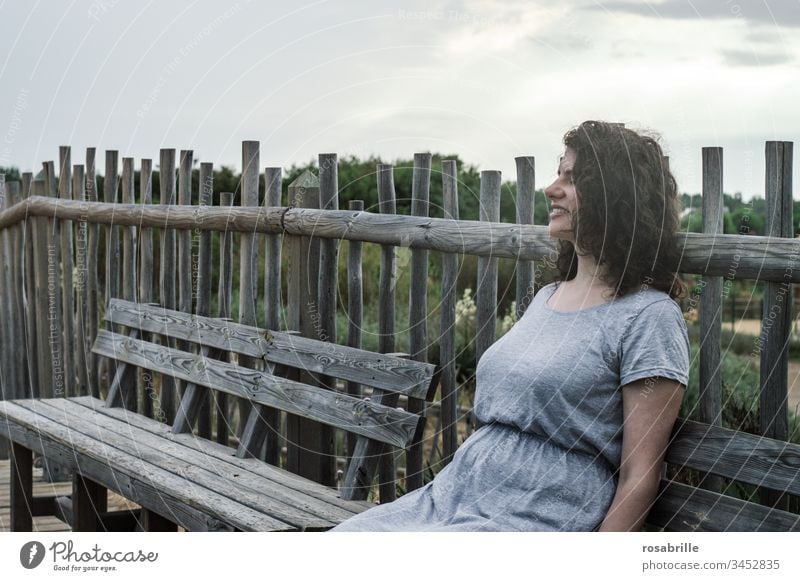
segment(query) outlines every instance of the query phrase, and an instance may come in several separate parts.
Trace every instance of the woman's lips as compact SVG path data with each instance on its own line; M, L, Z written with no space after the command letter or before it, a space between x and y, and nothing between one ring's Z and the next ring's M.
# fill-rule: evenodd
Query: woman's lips
M569 212L562 210L555 210L550 213L549 217L551 220L559 216L565 216L569 215Z

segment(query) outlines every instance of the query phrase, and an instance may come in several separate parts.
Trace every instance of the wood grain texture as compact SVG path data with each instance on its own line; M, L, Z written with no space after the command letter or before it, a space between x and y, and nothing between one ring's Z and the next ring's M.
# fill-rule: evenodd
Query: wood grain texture
M665 460L669 463L701 470L750 484L763 486L800 496L800 445L716 426L680 418L674 430Z
M116 300L110 304L107 316L114 323L239 354L363 384L421 399L432 397L430 382L435 370L435 364L411 361L398 357L335 344L299 336L285 332L271 331L218 319L196 316L152 305L145 305Z
M115 445L99 441L81 432L81 426L64 425L61 418L57 421L48 417L51 413L42 399L0 403L0 420L4 433L9 433L11 439L36 452L70 465L73 469L101 485L119 492L132 501L149 508L190 530L220 530L236 528L243 530L297 530L292 526L243 505L221 494L196 486L187 486L186 479L142 459L136 454L126 453ZM117 438L114 444L119 444L126 438Z
M713 492L662 479L660 483L656 501L647 518L647 523L669 532L715 532L800 531L800 515L770 508Z
M254 208L212 209L200 216L194 209L154 205L144 211L136 205L95 203L84 209L75 201L55 202L35 196L0 213L0 230L29 216L46 216L75 220L85 213L88 223L110 224L112 217L116 225L131 225L178 229L194 229L222 231L276 233L343 239L481 256L527 260L539 260L551 255L555 248L547 226L508 224L379 214L363 211L298 209L285 212L286 208ZM748 236L748 245L742 249L739 234L713 235L683 232L675 235L676 243L682 252L681 263L675 266L681 273L726 276L736 255L738 262L733 278L800 282L800 269L786 273L787 256L800 253L800 240L762 236Z
M428 291L428 268L429 254L426 249L411 249L411 265L409 295L409 347L411 361L428 362L428 331L427 327L428 313L427 295ZM412 180L412 203L411 212L413 216L428 217L429 213L430 184L432 155L428 153L415 153ZM425 430L419 430L407 451L406 460L406 490L411 491L423 487L423 452L422 437ZM420 399L410 398L407 405L408 411L421 415L425 415L425 401Z
M515 158L517 175L516 188L516 223L522 225L532 225L534 216L535 178L535 158L531 156L521 156ZM521 260L515 263L516 271L516 316L517 320L521 319L534 297L535 286L533 266L533 261Z
M49 419L68 424L73 431L112 445L117 449L185 480L184 489L196 488L199 494L209 491L220 495L257 512L262 513L299 529L314 528L328 528L340 519L346 518L350 514L319 500L307 497L289 489L280 489L276 486L265 489L263 480L251 474L236 470L229 464L212 460L175 442L168 441L150 432L133 427L129 423L96 413L78 404L67 401L42 400L47 407L38 406L38 412Z
M139 415L125 414L122 410L104 407L102 401L88 396L69 400L99 413L125 421L141 429L154 433L167 440L177 442L188 449L197 451L203 456L218 461L223 461L235 468L255 474L267 481L267 486L277 485L298 491L354 513L361 512L375 504L359 501L346 501L339 498L337 491L290 472L262 462L251 459L241 459L231 454L231 449L225 445L197 438L190 434L173 434L167 425L143 417Z
M794 271L793 265L799 255L795 253L788 257L790 262L785 271L783 281L767 281L764 291L762 312L763 316L758 346L760 350L760 377L759 424L761 432L768 437L787 441L789 437L788 408L787 404L789 345L794 300L790 274ZM793 142L768 141L765 146L765 199L766 203L765 232L773 237L794 238L792 179ZM788 499L776 492L761 488L759 494L762 503L782 509L788 508Z
M98 333L93 350L98 355L115 358L119 361L148 369L186 381L202 385L264 405L268 405L300 416L352 431L369 438L401 447L407 446L417 426L418 417L407 412L322 389L230 363L205 358L189 353L102 330Z
M440 347L439 362L441 369L441 382L440 401L441 407L437 432L442 431L442 465L446 466L450 462L458 447L458 402L455 365L456 331L455 323L457 296L458 256L453 253L442 253L442 287L440 333ZM442 182L444 215L454 220L459 219L458 196L458 169L456 160L442 160Z
M700 393L700 420L708 424L721 425L722 402L720 354L722 314L722 277L710 275L702 278L702 299L700 303L700 336L705 338L700 345L699 377ZM723 152L721 147L703 147L702 152L702 201L703 233L717 235L723 233L723 214L724 210L723 187ZM716 492L722 492L724 485L722 479L712 475L703 480L703 488Z

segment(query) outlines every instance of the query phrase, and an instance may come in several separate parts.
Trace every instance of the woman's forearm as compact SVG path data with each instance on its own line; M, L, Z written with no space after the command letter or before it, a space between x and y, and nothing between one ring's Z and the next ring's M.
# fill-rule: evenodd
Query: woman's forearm
M610 508L598 531L603 532L618 532L639 531L642 527L658 491L659 474L656 472L655 476L651 475L619 482Z

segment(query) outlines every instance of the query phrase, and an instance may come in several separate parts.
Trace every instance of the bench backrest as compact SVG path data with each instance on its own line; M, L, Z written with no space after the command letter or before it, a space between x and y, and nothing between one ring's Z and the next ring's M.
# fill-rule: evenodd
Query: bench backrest
M800 495L800 445L694 421L678 418L664 461L679 468L689 468L787 494ZM657 500L646 520L652 527L672 531L800 531L800 515L669 480L662 479Z
M344 498L363 499L374 476L376 465L374 458L384 445L406 448L421 439L425 416L407 411L381 400L383 393L426 401L433 399L438 376L435 365L306 338L292 333L261 329L224 320L197 316L153 305L112 299L106 314L106 321L129 328L126 334L100 329L93 348L94 353L114 359L119 363L107 397L107 405L131 407L131 393L135 393L136 368L142 368L187 382L173 426L173 432L190 432L199 412L204 387L249 400L254 404L237 452L240 457L250 456L263 440L265 432L257 433L255 428L261 415L261 406L277 409L348 431L359 436L342 490ZM332 382L327 378L314 385L289 379L298 370L372 387L378 397L360 398L330 389ZM222 360L229 353L260 360L263 371ZM165 337L165 346L148 340L153 334Z

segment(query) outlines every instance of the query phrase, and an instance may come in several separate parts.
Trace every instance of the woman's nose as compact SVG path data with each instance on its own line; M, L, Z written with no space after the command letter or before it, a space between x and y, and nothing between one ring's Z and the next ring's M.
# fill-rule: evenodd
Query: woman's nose
M546 197L552 199L556 194L556 183L555 181L545 188L544 192Z

